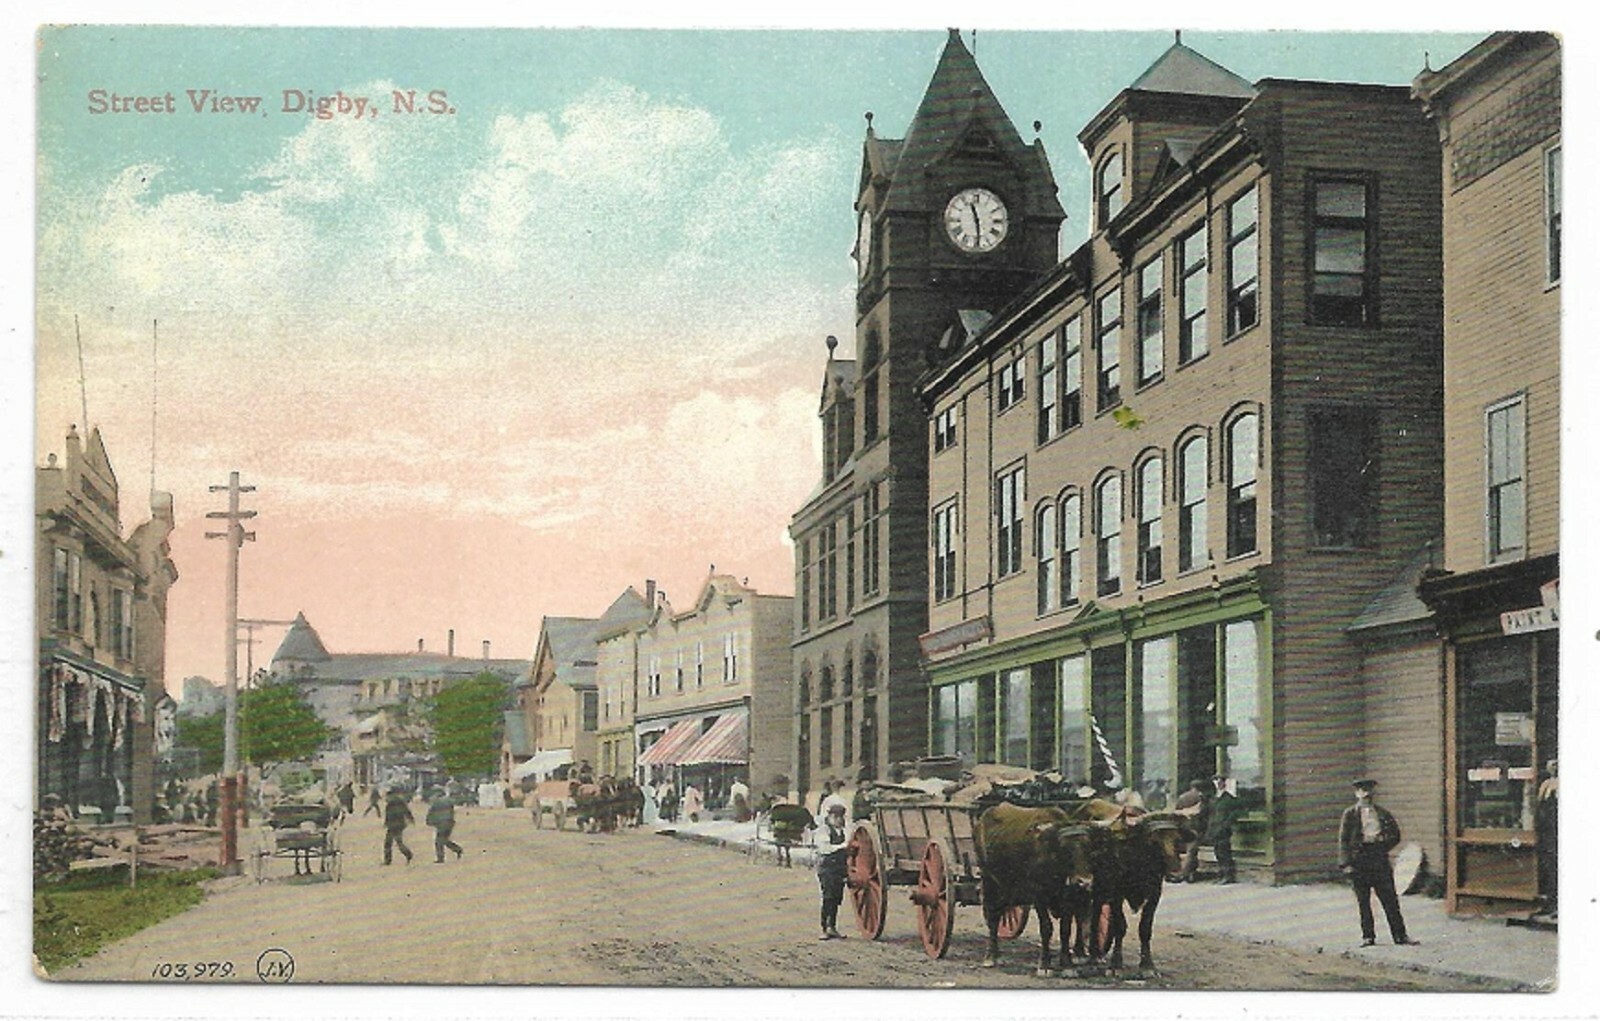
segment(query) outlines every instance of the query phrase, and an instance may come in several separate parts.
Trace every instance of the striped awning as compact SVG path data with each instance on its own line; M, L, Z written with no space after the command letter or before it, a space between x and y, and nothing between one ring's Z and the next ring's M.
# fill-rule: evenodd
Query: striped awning
M662 738L643 752L638 759L639 765L669 765L678 763L680 754L694 744L701 733L701 721L697 719L682 720L669 729Z
M713 725L694 745L679 757L678 762L684 765L707 764L748 764L748 734L747 715L742 712L723 714Z

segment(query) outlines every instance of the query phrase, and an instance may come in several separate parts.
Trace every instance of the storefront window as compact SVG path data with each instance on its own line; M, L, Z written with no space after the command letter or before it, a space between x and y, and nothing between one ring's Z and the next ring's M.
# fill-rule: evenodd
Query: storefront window
M1088 701L1086 695L1085 656L1075 655L1058 661L1060 721L1060 771L1067 780L1078 784L1087 783L1090 774L1089 751L1091 740L1087 720Z
M1174 638L1168 636L1139 643L1140 697L1137 788L1149 810L1164 809L1181 786L1176 776L1176 751L1173 685Z
M1002 762L1009 765L1027 766L1029 761L1029 718L1030 678L1029 671L1025 668L1007 671L1003 676L1003 727Z
M1459 645L1456 661L1459 679L1459 767L1463 772L1460 789L1461 827L1467 829L1532 830L1537 772L1533 747L1535 732L1528 641L1518 638Z
M1098 787L1111 786L1113 779L1127 783L1125 730L1126 722L1126 688L1125 647L1121 644L1091 650L1090 659L1091 689L1091 711L1110 752L1111 762L1099 749L1097 743L1091 739L1090 756L1090 783Z
M1215 736L1217 720L1217 699L1216 628L1211 625L1184 629L1177 637L1178 702L1180 779L1185 782L1196 779L1208 781L1217 768Z
M966 681L956 684L946 685L937 689L934 706L933 753L941 755L960 755L972 762L976 754L976 711L977 681Z
M1224 627L1225 719L1233 743L1226 747L1228 775L1234 779L1240 788L1264 788L1266 781L1263 765L1263 720L1261 716L1258 621L1232 621Z

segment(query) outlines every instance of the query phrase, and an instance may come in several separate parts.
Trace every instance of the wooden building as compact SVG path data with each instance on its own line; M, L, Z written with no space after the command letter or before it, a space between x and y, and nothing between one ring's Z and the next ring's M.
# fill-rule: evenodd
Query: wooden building
M1550 806L1540 799L1540 783L1555 772L1558 739L1561 192L1561 54L1559 41L1543 32L1494 33L1440 71L1422 73L1413 84L1442 140L1444 251L1445 525L1443 567L1423 580L1421 594L1436 612L1445 641L1447 894L1452 912L1523 913L1555 908L1555 829L1541 825Z
M928 747L932 752L1062 771L1070 778L1138 790L1150 806L1164 805L1191 780L1220 772L1232 777L1247 811L1234 840L1242 863L1280 881L1332 875L1335 827L1353 779L1378 765L1438 778L1438 750L1385 729L1399 705L1423 708L1407 725L1438 731L1437 675L1423 670L1375 681L1363 676L1363 646L1349 632L1441 532L1441 326L1439 137L1406 87L1270 79L1247 82L1178 42L1079 133L1092 173L1091 238L1032 277L1016 301L997 293L966 293L921 335L944 338L919 390L925 404L927 629L920 637L930 678ZM1026 234L975 252L936 238L975 271L1031 248ZM1437 781L1385 800L1403 819L1440 815ZM975 168L962 184L1010 197L1006 174Z

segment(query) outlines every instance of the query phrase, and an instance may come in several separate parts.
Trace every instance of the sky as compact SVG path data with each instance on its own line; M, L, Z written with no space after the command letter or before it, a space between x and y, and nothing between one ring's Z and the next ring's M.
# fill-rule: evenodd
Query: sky
M151 482L177 501L166 669L174 693L189 674L223 678L225 544L202 538L224 497L207 491L240 470L257 538L241 552L240 616L288 620L303 610L333 652L440 650L454 628L459 653L531 657L542 615L597 616L622 589L654 578L678 606L688 606L713 564L766 592L793 593L787 522L820 478L816 406L829 333L853 354L853 209L867 111L884 137L904 133L946 39L942 28L890 31L501 30L82 26L42 30L38 42L35 461L63 450L66 428L84 418L101 430L121 486L124 532L144 521ZM1173 42L1172 32L981 31L966 39L997 96L1028 140L1036 119L1062 191L1065 250L1087 235L1087 173L1076 132ZM1482 35L1184 32L1183 42L1241 75L1408 84L1425 62L1440 68ZM395 114L393 92L442 90L439 113ZM172 99L174 112L113 112L111 94ZM210 96L260 96L255 113L210 112ZM264 665L282 633L269 627L239 661ZM339 111L340 96L372 101L365 117ZM330 118L311 117L305 96L331 99Z

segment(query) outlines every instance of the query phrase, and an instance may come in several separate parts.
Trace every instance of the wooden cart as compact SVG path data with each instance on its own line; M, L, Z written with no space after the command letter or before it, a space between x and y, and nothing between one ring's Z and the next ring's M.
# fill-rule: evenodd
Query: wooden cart
M886 894L890 886L908 886L917 915L919 937L928 956L941 959L949 949L955 906L981 903L981 868L974 835L977 819L987 805L931 801L882 802L874 806L872 819L857 822L847 842L847 889L861 934L870 939L880 938L886 917ZM1000 935L1013 939L1024 931L1031 911L1027 906L1009 908L1001 918Z
M342 853L339 834L344 813L328 805L284 803L271 807L261 825L254 832L249 862L251 872L257 883L266 881L272 860L289 859L294 862L294 875L311 875L313 858L317 864L316 872L330 876L336 882L342 880Z

